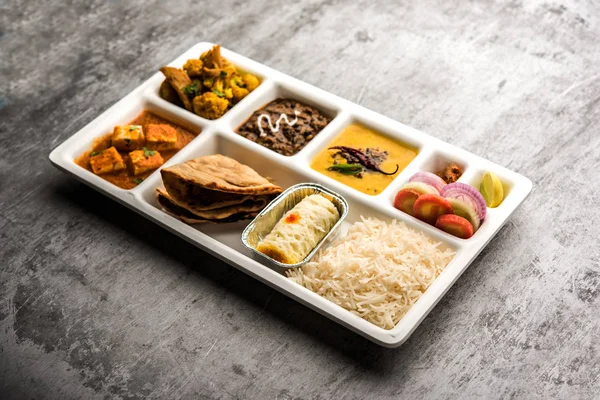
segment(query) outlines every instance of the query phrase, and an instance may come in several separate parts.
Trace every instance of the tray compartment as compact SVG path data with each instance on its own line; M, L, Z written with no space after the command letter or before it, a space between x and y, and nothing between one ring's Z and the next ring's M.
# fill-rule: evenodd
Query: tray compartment
M488 214L492 210L498 209L502 208L506 201L509 197L515 186L515 182L514 182L508 177L504 175L502 171L477 167L472 170L470 174L466 177L464 182L469 184L478 189L479 189L483 176L487 172L491 172L495 174L500 180L502 184L503 188L504 195L504 199L501 204L494 208L488 208Z
M460 158L448 151L443 150L439 148L435 148L428 156L427 160L421 165L419 171L414 172L429 172L435 174L442 171L445 167L451 163L456 163L462 172L459 181L461 181L461 179L470 167L468 161Z
M351 190L370 197L380 197L386 193L400 179L404 179L407 173L415 170L415 165L419 165L424 162L422 153L426 145L424 141L417 137L405 134L396 127L387 125L373 120L369 118L360 117L350 113L344 113L328 134L304 152L302 155L308 168L325 179L325 181L334 185L342 185ZM406 164L392 181L388 183L386 187L377 194L366 194L332 177L312 168L311 165L316 157L319 155L351 125L355 124L362 126L380 135L416 152L415 157Z
M460 243L467 243L479 240L488 233L479 233L482 232L487 232L490 219L491 220L495 220L494 213L489 211L494 209L487 208L487 214L485 219L481 223L481 225L471 238L465 239L459 238L418 219L415 217L395 208L393 204L395 196L400 189L408 180L408 179L397 186L385 196L385 204L381 206L389 211L394 218L408 222L417 226L419 230L426 231L429 235L437 237L445 241L449 241L457 245ZM465 181L459 179L460 183Z
M238 72L247 73L257 76L261 83L257 88L235 105L222 116L216 120L209 120L183 108L173 104L161 98L159 94L159 89L161 84L165 78L163 74L159 72L153 76L149 85L146 93L154 97L159 105L174 112L176 108L192 116L191 120L195 119L205 124L215 121L219 121L226 120L233 112L233 114L244 105L252 101L256 95L254 93L260 90L262 86L269 82L269 77L273 71L247 58L232 52L222 47L221 52L222 56L232 63L238 70ZM204 52L209 50L214 44L203 42L195 46L166 66L178 68L182 68L185 63L188 59L197 59Z
M332 125L342 111L341 105L331 99L327 96L320 96L307 89L302 87L298 88L287 85L285 83L272 81L274 82L267 82L263 91L253 97L252 101L245 103L243 109L228 121L228 127L230 131L241 137L243 137L237 134L237 129L247 121L252 115L256 111L262 108L271 102L277 99L291 99L305 104L314 107L323 114L331 118L331 122L324 128L302 149L294 155L285 157L296 157L307 151L309 148L313 147L313 143L320 139L324 136L328 136L332 130ZM272 152L280 154L259 144L255 143L257 145L263 147ZM333 125L334 130L336 125Z
M129 101L117 103L94 121L84 128L79 132L86 138L76 141L71 142L62 156L69 157L75 168L79 169L93 181L99 180L111 186L116 190L127 191L133 191L137 190L156 174L155 170L146 180L136 187L131 189L123 189L107 181L75 163L75 160L91 148L94 142L98 139L111 133L115 126L126 124L135 118L144 111L149 111L173 123L181 126L196 134L196 137L186 146L175 154L165 165L167 165L175 158L191 146L201 137L206 125L193 121L191 121L183 117L178 113L163 108L156 104L156 102L146 96L136 96Z
M494 214L489 211L494 209L487 208L488 214L482 222L480 227L471 238L467 239L458 238L399 210L392 206L396 195L403 185L407 183L411 176L418 172L427 171L435 174L440 171L451 162L456 163L461 169L462 173L457 182L467 183L478 189L483 173L472 165L477 165L477 161L471 157L463 156L461 150L454 152L450 149L446 149L440 148L436 142L432 141L422 153L423 157L417 162L415 162L413 168L401 177L403 179L396 179L385 192L386 203L396 215L396 218L413 222L419 226L424 230L428 231L432 234L436 233L441 235L454 242L468 242L480 239L484 235L480 233L484 227L484 225L489 225L489 221L495 219ZM476 181L476 185L472 184Z

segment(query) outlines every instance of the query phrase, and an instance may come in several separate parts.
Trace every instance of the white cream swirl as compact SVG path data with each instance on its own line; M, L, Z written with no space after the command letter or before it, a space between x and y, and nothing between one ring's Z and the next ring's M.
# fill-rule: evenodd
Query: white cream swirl
M266 114L262 114L258 117L257 122L258 127L260 132L260 137L266 137L267 133L263 129L262 124L262 120L265 119L267 120L269 127L272 133L276 133L279 131L281 120L284 120L290 127L296 124L298 120L298 116L301 112L294 110L295 117L291 122L285 113L282 113L277 120L274 127L272 121L270 115Z

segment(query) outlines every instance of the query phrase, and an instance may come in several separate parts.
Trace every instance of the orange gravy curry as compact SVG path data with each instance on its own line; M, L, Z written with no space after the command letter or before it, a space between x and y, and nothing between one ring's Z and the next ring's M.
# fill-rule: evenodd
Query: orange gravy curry
M165 124L170 126L176 130L177 134L177 143L176 148L172 150L162 151L160 153L165 163L179 151L193 140L199 133L195 134L188 130L161 117L148 111L144 111L134 119L126 124L129 125L141 125L145 131L147 124ZM133 189L156 170L151 170L134 176L130 168L126 168L116 172L97 175L105 180L123 189ZM91 172L90 160L92 153L103 151L111 146L112 133L108 133L94 141L90 149L76 159L75 163ZM126 165L129 165L129 156L128 152L118 151Z

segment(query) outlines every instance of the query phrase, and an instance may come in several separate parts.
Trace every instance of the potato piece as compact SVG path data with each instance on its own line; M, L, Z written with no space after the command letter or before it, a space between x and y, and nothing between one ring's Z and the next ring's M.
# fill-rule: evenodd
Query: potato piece
M111 147L100 152L92 152L90 158L90 165L94 173L98 175L103 174L116 172L122 170L126 168L125 164L121 155L120 155L115 147Z
M130 171L136 176L141 174L147 171L155 169L161 166L164 162L164 160L158 151L145 148L141 150L136 150L129 153L130 160Z
M123 126L116 126L114 129L112 139L112 146L121 151L130 151L141 147L145 145L146 139L141 125L125 125Z
M159 96L165 100L171 103L180 107L184 107L183 103L180 98L178 94L168 81L165 79L162 83L159 89Z
M214 45L210 50L205 52L201 54L200 59L203 63L205 69L213 69L217 70L222 67L224 58L221 57L220 45Z
M147 148L149 149L161 151L169 150L173 150L177 148L177 133L176 129L169 125L165 124L148 124L146 130Z
M186 72L182 70L175 68L166 66L159 69L165 76L168 81L179 96L184 106L187 110L192 111L193 109L191 100L188 97L186 93L185 88L192 84L192 81Z

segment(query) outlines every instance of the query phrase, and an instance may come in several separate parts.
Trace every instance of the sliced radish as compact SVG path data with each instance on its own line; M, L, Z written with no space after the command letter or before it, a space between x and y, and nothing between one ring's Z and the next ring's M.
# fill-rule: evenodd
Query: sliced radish
M413 208L415 202L421 194L421 193L413 189L402 189L396 194L394 201L394 207L412 216L413 214Z
M464 201L468 204L471 203L474 207L481 222L485 218L487 210L485 200L479 191L470 185L459 182L454 182L443 187L440 193L444 198L452 198Z
M423 194L415 201L413 211L415 217L432 225L436 223L437 218L441 215L447 214L451 214L453 210L451 204L444 198L438 195L432 194Z
M417 191L421 193L422 194L434 194L438 195L440 194L438 190L434 187L428 184L421 182L409 182L402 186L402 189L412 189Z
M470 222L472 226L474 231L477 231L480 225L480 220L478 215L475 210L475 208L471 202L467 203L466 201L452 198L447 199L452 206L454 214L462 217L466 219Z
M466 219L460 216L452 214L447 214L445 215L441 215L437 220L435 224L436 227L459 238L468 239L473 235L474 231L472 224Z
M432 173L423 171L424 172L418 172L412 176L409 180L409 182L420 182L425 183L434 187L439 191L447 184L443 179L436 175Z

